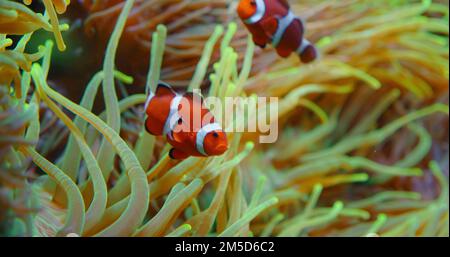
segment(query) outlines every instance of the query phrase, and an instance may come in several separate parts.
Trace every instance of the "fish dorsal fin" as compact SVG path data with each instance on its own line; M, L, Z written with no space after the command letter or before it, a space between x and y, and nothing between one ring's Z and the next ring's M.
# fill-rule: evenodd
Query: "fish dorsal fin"
M286 9L290 9L290 6L288 2L286 1L288 0L278 0Z
M202 96L200 94L193 92L186 92L183 96L189 100L192 100L194 102L201 102L199 103L203 104L204 100Z
M157 87L156 90L155 95L158 96L167 96L165 95L175 96L176 94L176 93L172 88L171 86L163 82L159 82Z

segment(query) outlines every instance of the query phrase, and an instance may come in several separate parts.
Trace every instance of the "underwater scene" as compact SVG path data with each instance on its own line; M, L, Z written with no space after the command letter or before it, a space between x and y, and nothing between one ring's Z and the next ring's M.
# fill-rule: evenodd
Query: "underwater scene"
M0 0L0 236L9 237L383 237L449 237L449 0L45 0Z

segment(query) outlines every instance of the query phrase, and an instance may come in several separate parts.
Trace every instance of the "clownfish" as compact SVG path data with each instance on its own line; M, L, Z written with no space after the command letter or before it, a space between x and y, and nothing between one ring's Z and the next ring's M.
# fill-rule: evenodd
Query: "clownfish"
M291 10L287 0L241 0L238 6L237 11L239 16L252 35L255 44L262 48L266 48L266 44L270 44L276 49L278 54L282 57L287 57L294 52L298 54L302 62L307 63L314 61L318 57L317 49L308 40L304 38L304 34L305 30L304 23L300 18L295 16Z
M204 157L221 155L228 150L227 135L215 120L210 111L204 107L203 99L200 95L193 93L178 94L168 85L164 83L159 83L155 92L150 94L147 99L145 105L145 111L147 115L145 122L145 127L147 132L155 136L166 136L168 143L173 147L169 153L170 158L177 160L185 159L191 156ZM198 112L200 118L198 122L194 118L195 112Z

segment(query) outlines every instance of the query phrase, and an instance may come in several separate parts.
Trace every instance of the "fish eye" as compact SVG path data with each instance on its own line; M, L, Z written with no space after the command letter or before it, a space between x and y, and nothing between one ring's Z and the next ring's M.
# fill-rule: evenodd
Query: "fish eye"
M256 6L256 1L255 0L251 0L250 3L252 6Z
M179 120L178 118L178 125L182 125L183 121L181 117Z
M213 135L214 138L218 138L219 136L220 135L216 132L214 132Z

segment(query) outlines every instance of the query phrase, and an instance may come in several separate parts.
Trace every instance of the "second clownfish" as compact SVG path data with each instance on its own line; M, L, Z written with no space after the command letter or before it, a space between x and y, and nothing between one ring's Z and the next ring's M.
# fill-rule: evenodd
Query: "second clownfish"
M239 16L252 35L255 44L263 48L269 43L276 49L278 54L282 57L287 57L294 52L298 54L302 62L307 63L314 61L317 57L317 50L304 36L305 28L302 20L294 15L291 10L287 0L240 0L237 11Z
M193 156L204 157L221 155L228 149L227 138L225 133L221 127L215 120L209 110L204 107L202 96L192 93L178 94L168 85L160 82L155 93L151 93L147 99L145 106L147 117L145 124L146 131L155 136L166 136L169 144L173 146L168 155L173 159L181 160ZM199 120L194 119L196 112L198 112Z

